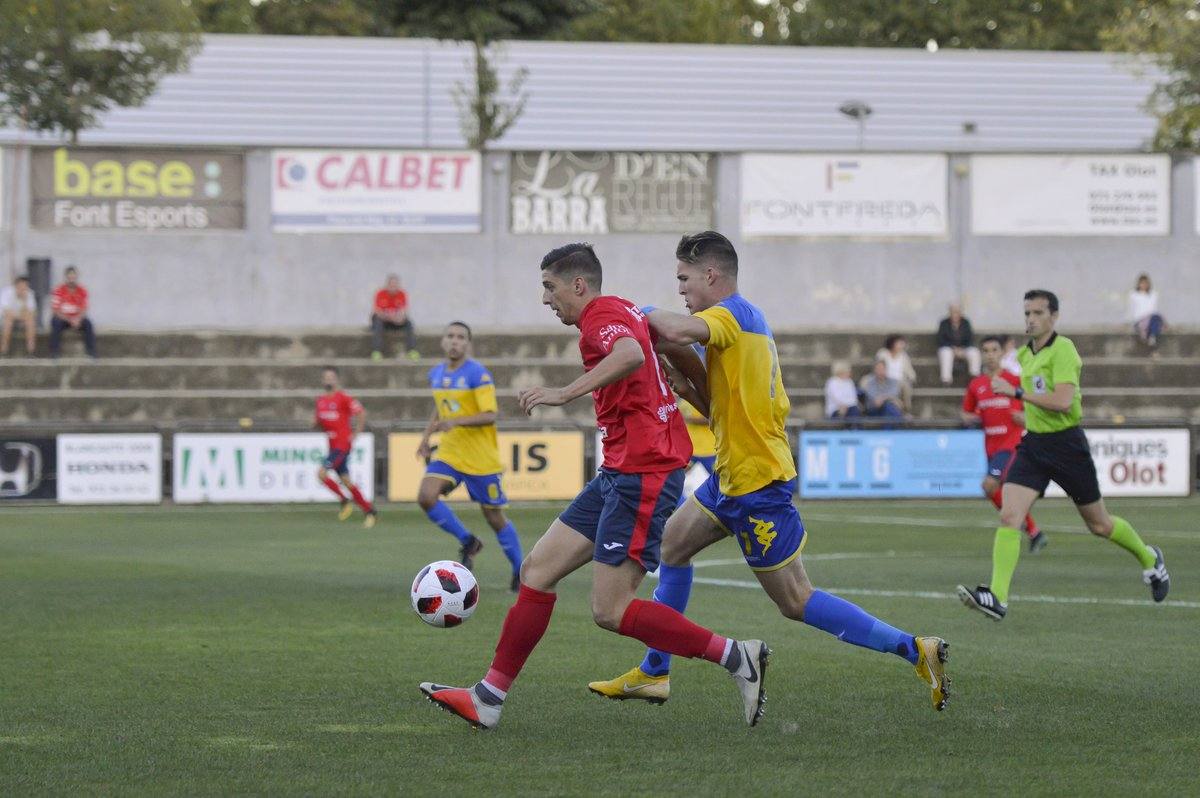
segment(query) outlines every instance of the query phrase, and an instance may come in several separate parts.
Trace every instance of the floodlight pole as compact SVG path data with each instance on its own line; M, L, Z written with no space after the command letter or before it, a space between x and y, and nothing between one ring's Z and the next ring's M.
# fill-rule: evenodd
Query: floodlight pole
M865 149L865 128L866 120L872 113L872 108L866 103L860 100L848 100L841 105L838 110L844 115L852 119L857 123L858 129L858 150L861 151Z

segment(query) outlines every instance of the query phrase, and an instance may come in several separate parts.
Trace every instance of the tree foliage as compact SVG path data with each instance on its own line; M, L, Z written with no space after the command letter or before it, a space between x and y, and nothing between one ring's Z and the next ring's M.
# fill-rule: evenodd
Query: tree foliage
M0 0L0 112L7 121L14 119L29 129L67 134L76 141L79 131L94 125L99 115L114 106L140 106L154 91L164 75L184 69L199 45L197 17L190 7L175 0Z
M193 0L205 32L279 35L386 36L395 32L391 21L392 9L381 0L247 0Z
M660 0L605 0L593 11L577 19L565 31L566 38L587 41L617 41L632 42L744 44L777 42L781 40L779 23L784 10L776 3L761 3L754 0L692 0L688 2L664 2Z

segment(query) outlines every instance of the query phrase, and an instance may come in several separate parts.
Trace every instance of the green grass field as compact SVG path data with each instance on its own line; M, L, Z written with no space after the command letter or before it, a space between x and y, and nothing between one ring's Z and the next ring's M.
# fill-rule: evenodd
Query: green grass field
M673 672L671 700L663 707L603 701L585 690L588 679L613 677L640 659L639 644L597 629L590 620L587 571L565 581L549 633L510 694L500 729L482 734L424 701L416 687L422 679L467 684L484 674L508 603L506 565L493 540L476 563L483 594L476 616L457 630L427 628L408 608L408 585L421 564L454 555L453 541L408 507L386 507L375 531L335 522L331 508L0 509L0 794L447 794L451 795L804 794L1196 794L1200 725L1200 561L1199 500L1114 501L1110 504L1165 550L1174 580L1170 602L1153 607L1132 556L1085 534L1068 504L1047 502L1037 510L1053 537L1048 550L1020 562L1009 617L999 625L967 611L952 597L955 583L987 580L995 511L980 502L821 503L802 506L811 537L804 556L814 583L842 593L897 626L950 640L953 698L945 713L932 712L926 688L900 659L858 649L778 615L728 542L703 553L689 616L721 633L766 639L774 649L766 717L756 729L745 727L729 677L708 662L679 662ZM512 509L527 549L560 508L534 506ZM473 507L464 516L474 529L484 526Z

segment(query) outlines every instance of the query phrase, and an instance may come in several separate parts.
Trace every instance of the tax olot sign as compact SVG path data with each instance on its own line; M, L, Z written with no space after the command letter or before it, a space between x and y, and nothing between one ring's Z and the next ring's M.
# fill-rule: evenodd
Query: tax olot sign
M174 436L173 453L173 498L176 503L292 503L334 501L335 497L317 478L317 471L327 453L327 437L319 433L279 434L193 434L181 433ZM350 477L369 499L374 496L374 440L371 434L363 434L356 438L349 460Z
M1161 497L1190 495L1193 482L1191 437L1188 428L1098 428L1085 430L1095 464L1101 493L1105 497L1128 496ZM1053 482L1046 491L1046 496L1065 496L1064 492Z

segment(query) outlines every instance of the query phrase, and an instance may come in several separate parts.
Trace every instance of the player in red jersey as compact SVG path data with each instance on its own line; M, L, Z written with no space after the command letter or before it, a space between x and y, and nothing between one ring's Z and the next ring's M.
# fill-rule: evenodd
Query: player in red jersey
M747 721L753 725L760 717L768 647L760 640L734 641L698 626L667 605L635 598L635 592L647 572L657 567L663 526L677 502L692 449L687 429L659 364L647 319L635 304L619 297L601 295L602 267L590 244L571 244L551 251L542 261L543 300L565 325L578 326L585 373L565 388L536 387L522 391L518 400L527 413L539 406L560 406L591 392L605 445L603 467L536 544L522 565L520 591L504 622L492 664L483 680L466 689L425 682L419 688L431 701L479 728L495 728L508 690L547 629L560 580L593 560L592 612L597 625L671 653L720 663L732 674L742 696ZM704 380L699 359L681 346L665 352L672 365L690 378Z
M969 424L981 423L985 436L985 449L988 460L988 471L980 485L997 509L1002 508L1001 491L1006 475L1024 431L1023 402L1018 399L996 393L992 385L992 378L1001 378L1015 387L1020 387L1020 378L1002 368L1003 346L1001 338L990 336L983 339L980 344L984 372L971 380L964 395L962 407L962 419ZM1036 524L1031 515L1026 515L1023 526L1029 540L1029 551L1038 552L1047 545L1048 539Z
M375 526L378 516L375 509L349 477L349 459L353 446L354 437L363 432L366 415L363 405L340 389L338 369L329 365L323 371L322 380L325 391L316 401L315 426L325 432L328 438L329 452L318 470L318 479L340 499L339 520L347 520L353 512L352 501L366 514L363 526L368 529ZM331 471L337 475L340 483L330 476ZM349 494L349 499L342 491L343 486Z

